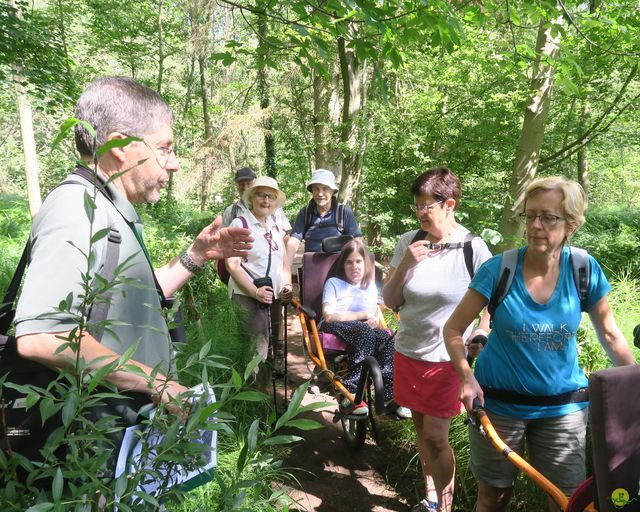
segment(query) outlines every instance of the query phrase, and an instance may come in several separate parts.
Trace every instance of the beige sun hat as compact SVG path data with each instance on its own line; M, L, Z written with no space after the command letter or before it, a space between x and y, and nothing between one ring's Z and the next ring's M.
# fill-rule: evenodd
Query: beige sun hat
M314 184L324 185L332 189L334 193L338 191L338 187L337 187L334 173L329 170L323 169L317 169L312 173L312 177L307 186L307 190L311 192L312 188Z
M282 207L286 200L286 195L278 188L278 184L276 180L267 176L262 176L255 179L251 187L244 191L243 196L243 202L250 207L251 203L251 198L257 187L265 187L273 189L277 194L277 198L275 206L277 208Z

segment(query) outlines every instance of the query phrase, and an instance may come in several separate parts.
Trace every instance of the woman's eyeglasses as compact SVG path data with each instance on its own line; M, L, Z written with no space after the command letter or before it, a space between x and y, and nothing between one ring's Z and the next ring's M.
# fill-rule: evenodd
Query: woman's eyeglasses
M437 206L445 202L441 200L430 204L429 205L423 204L417 205L419 204L414 204L410 205L411 210L414 212L421 212L426 209L428 213L431 213L435 208Z
M274 202L277 200L277 196L278 195L264 192L257 192L254 194L258 199L263 200L268 199L269 201Z
M556 225L560 220L566 220L565 217L558 216L553 214L534 214L529 212L525 212L518 215L523 220L528 224L533 224L536 219L540 219L541 224L547 227L551 227Z

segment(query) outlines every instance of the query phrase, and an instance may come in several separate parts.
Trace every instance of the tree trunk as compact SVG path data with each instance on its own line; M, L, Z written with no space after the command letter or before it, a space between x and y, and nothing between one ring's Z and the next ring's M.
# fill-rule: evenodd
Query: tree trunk
M209 193L209 186L211 178L210 155L209 147L211 143L212 135L212 129L208 105L209 105L205 74L206 70L204 55L199 55L198 60L200 75L200 82L202 98L204 129L205 140L203 146L203 155L204 159L202 167L200 194L200 207L201 211L205 211Z
M257 84L262 114L262 124L264 132L265 158L265 170L267 175L275 179L277 175L276 171L275 146L272 129L272 119L270 109L269 91L267 79L267 72L265 60L268 49L266 42L267 32L267 20L265 15L259 13L258 18L258 34L259 38L257 52Z
M208 95L206 81L206 70L205 57L202 55L198 55L198 60L200 75L200 81L202 100L203 116L204 126L205 144L208 143L212 135L212 130L209 109Z
M581 185L582 186L587 197L589 196L590 181L589 180L588 149L588 144L582 144L577 152L577 168L578 180ZM580 133L583 133L589 123L590 107L588 100L585 99L580 122Z
M22 87L21 69L17 66L14 69L14 79L21 134L25 165L25 172L30 213L32 218L37 214L42 202L38 178L39 174L39 169L33 125L32 110L29 100ZM16 10L16 14L19 14L16 8L15 0L9 0L9 8Z
M344 38L340 37L338 41L338 50L343 88L343 100L340 141L343 149L342 170L340 178L340 188L338 196L339 202L350 203L360 179L361 171L361 156L364 145L360 139L359 117L362 106L362 91L364 71L353 49L347 48Z
M321 168L332 170L338 177L342 174L342 170L339 152L333 140L333 129L339 123L340 113L338 87L339 75L331 70L331 82L318 73L314 73L313 80L314 106L314 160L316 169Z
M36 215L42 203L38 178L39 174L39 170L33 126L32 111L31 106L26 95L21 90L20 86L16 84L17 99L22 139L25 164L25 170L30 213L32 218Z
M163 27L162 20L162 14L163 4L164 0L159 0L158 5L157 19L158 39L158 69L157 90L159 94L162 94L162 89L161 89L163 81L164 63L165 58L164 49Z
M538 32L536 47L537 58L534 63L532 75L531 88L532 94L525 112L521 134L514 162L510 184L510 193L505 203L502 217L500 223L500 232L503 236L503 242L495 249L499 252L517 246L522 238L525 228L515 215L521 210L525 189L532 181L536 175L544 134L545 122L549 112L551 95L554 78L552 63L555 59L559 48L560 32L553 28L562 24L562 15L549 22L541 22Z

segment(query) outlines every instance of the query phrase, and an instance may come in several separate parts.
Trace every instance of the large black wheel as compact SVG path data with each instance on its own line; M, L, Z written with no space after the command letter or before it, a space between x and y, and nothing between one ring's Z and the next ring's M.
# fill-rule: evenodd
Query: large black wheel
M341 422L344 430L344 438L346 443L349 448L356 450L360 449L364 444L366 437L368 415L354 416L356 415L350 415L341 418Z

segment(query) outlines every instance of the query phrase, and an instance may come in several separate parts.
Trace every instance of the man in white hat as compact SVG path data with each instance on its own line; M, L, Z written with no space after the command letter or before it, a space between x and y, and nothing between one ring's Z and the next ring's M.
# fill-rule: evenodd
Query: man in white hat
M350 235L354 237L361 237L362 233L353 213L349 207L338 203L334 195L338 190L336 185L335 176L331 171L324 169L317 169L312 173L312 177L307 186L313 197L309 204L301 209L296 218L290 238L287 244L287 255L292 261L301 241L305 241L305 252L317 252L321 251L322 240L328 237L343 235Z

